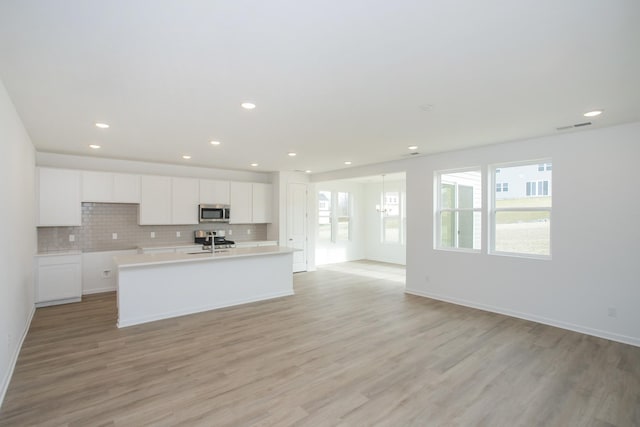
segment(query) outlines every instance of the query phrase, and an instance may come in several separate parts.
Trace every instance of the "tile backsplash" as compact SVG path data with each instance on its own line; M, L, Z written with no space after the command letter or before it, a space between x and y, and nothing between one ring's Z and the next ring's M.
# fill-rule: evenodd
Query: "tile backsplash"
M92 203L82 203L82 227L38 227L38 251L42 253L63 250L79 250L86 252L130 249L146 245L183 244L194 243L194 230L204 229L210 231L223 230L226 234L227 239L237 241L266 240L267 236L267 224L247 224L243 225L215 224L145 226L138 225L138 204ZM151 233L155 233L155 238L151 238ZM75 240L70 242L70 236Z

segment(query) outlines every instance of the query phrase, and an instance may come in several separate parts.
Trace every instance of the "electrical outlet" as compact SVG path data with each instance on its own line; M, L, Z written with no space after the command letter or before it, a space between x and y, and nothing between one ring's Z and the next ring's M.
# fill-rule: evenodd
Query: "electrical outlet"
M116 233L112 233L112 238L113 240L117 240L118 236L118 234Z
M111 270L103 270L102 274L102 278L105 279L110 278L112 273Z
M232 230L231 229L227 231L227 233L230 237L232 234Z
M181 237L181 233L180 231L176 231L176 236L177 238Z
M150 232L150 238L153 238L151 239L155 238L155 232Z
M247 234L250 235L251 233L251 229L247 229Z
M75 235L71 234L69 236L69 242L75 242Z
M430 277L431 276L427 275L425 277L425 282L428 283L430 282Z
M609 307L608 310L608 316L613 318L617 318L617 309L614 307Z

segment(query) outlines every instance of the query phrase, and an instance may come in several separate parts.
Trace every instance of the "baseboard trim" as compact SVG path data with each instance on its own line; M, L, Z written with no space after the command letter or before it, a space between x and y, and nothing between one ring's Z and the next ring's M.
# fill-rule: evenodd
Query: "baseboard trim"
M0 408L1 408L5 398L16 364L22 347L25 339L29 330L31 322L35 313L36 308L35 305L32 305L31 310L28 316L22 335L14 353L11 358L8 371L2 383L2 388L0 391Z
M640 347L640 338L637 338L583 326L548 318L489 305L481 304L466 300L407 288L404 293L423 297L481 310L505 315L547 325L577 332L622 343Z
M117 288L114 286L112 287L107 287L99 288L84 290L82 291L82 295L89 295L93 294L111 292L115 292Z

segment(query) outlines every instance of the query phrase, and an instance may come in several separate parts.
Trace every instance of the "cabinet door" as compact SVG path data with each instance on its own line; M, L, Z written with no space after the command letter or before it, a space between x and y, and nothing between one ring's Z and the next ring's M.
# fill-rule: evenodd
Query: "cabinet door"
M185 178L172 178L172 224L198 224L199 220L198 216L199 182L197 179Z
M162 176L142 176L140 182L140 190L139 225L167 225L171 224L172 205L171 200L171 178Z
M204 204L230 204L229 195L229 190L230 184L228 181L200 180L200 192L199 203Z
M38 263L36 298L37 303L76 298L80 298L82 293L81 274L81 266L80 255L75 256L61 256L41 258Z
M140 176L138 175L115 173L113 176L113 202L118 203L140 203Z
M230 224L245 224L252 223L252 183L234 182L230 182Z
M82 201L87 202L111 202L113 199L113 174L106 172L100 172L82 171Z
M37 181L38 185L38 226L81 226L81 171L50 168L38 168L37 173L38 177Z
M272 184L266 184L254 183L252 190L252 223L268 223L272 222Z

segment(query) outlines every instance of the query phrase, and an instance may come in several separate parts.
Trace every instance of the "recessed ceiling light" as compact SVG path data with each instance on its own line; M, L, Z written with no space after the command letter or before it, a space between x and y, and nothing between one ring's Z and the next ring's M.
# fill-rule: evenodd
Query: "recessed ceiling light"
M297 154L294 152L290 152L289 151L288 156L293 157L295 157Z
M186 160L192 159L191 158L191 156L189 155L183 155L182 158Z
M95 123L95 126L102 129L106 129L110 127L108 124L104 123Z
M350 161L345 161L344 164L346 165L350 165L353 163Z
M256 108L256 105L254 103L250 102L244 102L240 105L244 108L248 110L251 110Z
M94 144L90 144L89 147L93 149L100 149L101 147L100 145Z
M211 146L212 145L215 145L216 146L221 144L221 142L216 140L214 140L210 141Z
M585 118L586 117L595 117L603 113L603 110L592 110L594 111L590 111L586 113L584 113Z
M309 170L305 170L305 173L309 174L310 173L313 171Z
M414 145L408 146L408 149L411 150L417 150L418 148L418 146Z
M260 164L256 163L251 163L252 168L253 167L256 167Z

